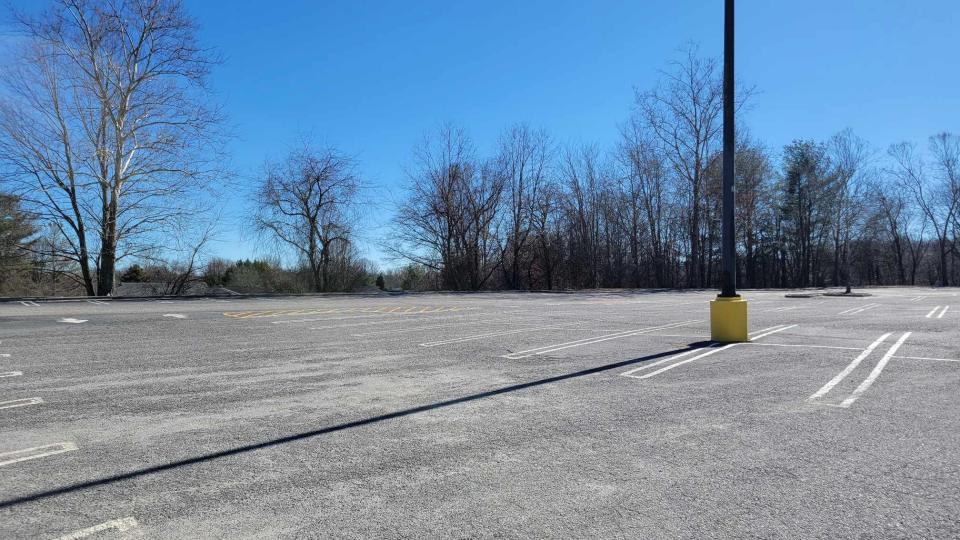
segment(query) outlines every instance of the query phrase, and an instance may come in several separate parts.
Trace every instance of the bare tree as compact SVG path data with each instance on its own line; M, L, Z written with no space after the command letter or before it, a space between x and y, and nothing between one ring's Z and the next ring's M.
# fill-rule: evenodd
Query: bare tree
M354 161L334 148L315 150L305 143L302 148L292 151L285 159L267 165L258 193L253 225L262 237L276 240L303 260L309 266L314 292L332 291L332 270L337 264L338 255L352 252L344 251L343 246L351 244L351 233L356 214L361 183L356 173Z
M833 209L832 222L834 246L834 284L839 285L841 272L847 293L851 293L851 270L850 243L852 237L862 230L861 223L863 216L865 188L865 172L871 154L867 142L856 135L849 128L831 137L828 147L831 161L834 168Z
M416 151L416 168L410 175L407 198L399 206L394 221L394 242L384 247L394 255L437 271L440 275L442 287L457 290L476 290L484 287L494 272L502 264L504 248L501 241L502 201L505 189L505 177L497 172L496 167L480 163L476 160L471 142L462 129L445 124L434 137L427 137Z
M664 149L664 153L678 176L686 181L689 212L688 224L689 252L687 260L687 287L703 286L704 260L701 239L705 170L714 151L721 126L722 98L722 84L716 59L700 58L695 46L687 46L683 60L672 63L670 71L664 74L666 82L651 91L637 94L636 99L639 114Z
M0 156L25 202L41 219L54 223L69 243L69 257L77 264L86 294L112 294L117 260L151 249L156 234L178 218L197 210L188 206L201 198L198 192L208 187L217 174L216 146L219 112L207 104L206 77L216 58L196 43L196 27L177 0L59 0L39 18L18 16L26 40L18 63L4 67L1 78L7 94L0 107Z
M952 249L951 232L956 225L960 211L960 137L949 133L941 133L930 138L930 150L933 160L931 167L932 171L928 171L926 161L916 155L914 146L909 143L902 143L892 146L889 153L895 163L894 171L902 183L913 195L915 201L934 231L938 248L938 281L941 286L947 286L949 282L948 271L948 259Z
M509 208L507 216L509 267L504 267L507 287L516 289L521 287L521 266L531 231L535 204L545 183L550 150L550 140L544 131L534 131L524 125L517 125L512 127L501 136L499 153L495 161L498 173L504 177L505 187L505 201Z

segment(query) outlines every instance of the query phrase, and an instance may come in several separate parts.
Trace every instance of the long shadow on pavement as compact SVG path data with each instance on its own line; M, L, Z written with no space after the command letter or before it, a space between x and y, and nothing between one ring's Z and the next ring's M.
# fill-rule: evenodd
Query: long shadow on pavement
M0 501L0 509L96 487L106 485L218 459L345 430L382 422L428 411L443 408L575 378L587 376L669 356L702 347L706 343L692 343L686 347L654 354L518 384L508 386L438 402L423 405L314 430L251 444L171 462L142 468L125 473L77 483L54 489L42 491L11 499Z

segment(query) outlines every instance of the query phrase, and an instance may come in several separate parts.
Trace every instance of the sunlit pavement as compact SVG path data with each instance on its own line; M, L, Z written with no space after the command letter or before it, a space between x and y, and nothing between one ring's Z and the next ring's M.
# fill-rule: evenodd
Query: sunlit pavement
M647 292L434 294L128 301L0 302L0 538L253 537L897 537L955 537L960 535L960 297L956 289L882 288L863 298L785 298L785 291L742 292L749 301L751 343L732 345L711 344L707 319L712 292Z

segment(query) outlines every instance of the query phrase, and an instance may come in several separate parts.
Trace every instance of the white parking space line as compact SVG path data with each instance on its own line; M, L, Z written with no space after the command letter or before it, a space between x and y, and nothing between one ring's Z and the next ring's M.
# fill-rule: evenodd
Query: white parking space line
M863 350L859 347L830 346L824 345L791 344L771 343L749 342L743 344L748 345L763 346L778 347L808 348L834 349L845 350Z
M29 460L37 459L76 450L79 449L73 442L63 442L4 453L0 453L0 466L4 466Z
M87 300L86 302L91 304L100 305L108 305L108 303L103 301L97 300Z
M76 324L81 324L87 322L88 322L88 320L72 318L63 318L56 321L61 323Z
M938 305L928 312L925 317L927 318L931 318L934 314L936 312L942 307Z
M743 343L732 343L724 345L717 343L708 346L709 350L698 355L664 367L652 372L639 376L633 377L639 379L646 379L652 377L688 363L714 354L742 344ZM779 325L756 331L757 335L749 339L758 339L780 332L796 327L798 325Z
M20 301L19 303L27 307L40 307L38 306L40 305L35 302L31 301Z
M0 372L0 378L12 377L21 376L23 373L20 371L9 371L7 372Z
M830 390L846 377L866 358L882 343L892 334L887 332L881 336L870 345L838 374L812 395L807 400L815 400L820 398L827 394Z
M873 309L880 306L880 304L873 303L862 306L853 308L839 312L838 315L849 315L858 314L864 311L868 310Z
M895 356L892 358L899 359L924 360L935 361L951 362L955 362L960 363L960 359L939 358L931 357L925 357L903 356Z
M661 365L670 361L678 359L703 350L706 347L699 347L697 348L674 355L668 357L646 365L641 366L620 374L622 376L633 378L643 378L634 375L634 374L647 369Z
M841 407L848 407L854 403L862 394L866 392L881 373L891 358L895 353L911 334L911 332L905 332L884 355L864 381L855 389L851 395L840 404Z
M121 533L121 538L125 539L140 538L143 536L139 528L139 524L135 518L131 517L111 520L94 526L78 530L63 536L58 537L53 540L78 540L84 538L109 530L115 530Z
M950 306L948 305L949 306L945 306L941 312L936 317L937 319L941 319L946 313Z
M169 314L164 314L161 316L168 318L184 319L188 317L187 316L182 314L172 313L167 313Z
M522 333L527 333L560 328L566 326L579 323L569 323L567 324L559 324L528 328L497 332L492 332L437 341L422 343L418 344L422 347L434 347L444 345L476 340L492 337L496 337Z
M42 398L38 397L32 397L34 398L29 398L12 400L0 402L0 409L5 409L14 408L32 405L40 404L44 403Z
M916 297L911 299L910 302L916 302L924 299L928 297L926 296L918 296Z
M674 328L699 322L698 320L686 321L653 327L631 330L562 343L550 345L503 355L502 358L513 359L521 359L536 355L540 355L554 352L565 349L598 343L610 340L628 337L670 328Z

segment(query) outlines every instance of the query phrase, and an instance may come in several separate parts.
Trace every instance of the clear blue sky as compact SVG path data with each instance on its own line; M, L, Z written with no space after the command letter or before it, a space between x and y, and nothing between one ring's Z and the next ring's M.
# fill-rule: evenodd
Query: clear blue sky
M722 0L716 0L419 2L187 0L186 5L202 26L201 40L226 56L212 79L238 136L232 144L233 167L246 179L255 175L266 157L279 157L303 132L358 157L361 171L387 203L401 193L412 149L426 131L447 120L466 126L481 151L490 151L500 129L519 121L548 130L559 143L586 142L610 147L617 137L617 125L630 115L634 88L651 88L663 67L686 41L698 41L703 53L720 56L722 41ZM927 136L942 130L960 131L960 56L956 34L960 29L960 3L955 0L804 0L739 0L737 8L737 77L759 89L746 120L753 135L775 151L794 138L822 139L847 126L881 149L902 140L924 143ZM229 258L254 256L258 246L241 235L238 223L229 222L215 251ZM364 229L366 255L377 261L381 255L371 245L390 216L386 208L371 213ZM229 202L224 215L241 217L249 194L239 190Z

